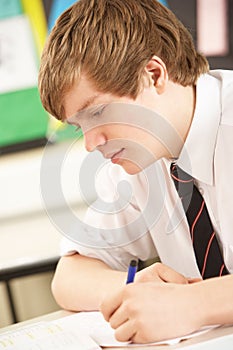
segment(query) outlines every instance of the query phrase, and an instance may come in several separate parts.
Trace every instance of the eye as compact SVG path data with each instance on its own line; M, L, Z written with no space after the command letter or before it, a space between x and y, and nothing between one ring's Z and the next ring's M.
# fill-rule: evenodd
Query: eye
M97 110L99 111L96 111L92 113L94 117L100 116L102 112L102 110Z
M101 105L103 106L99 106L99 107L92 110L91 113L92 117L98 117L102 114L104 109L105 109L106 105Z

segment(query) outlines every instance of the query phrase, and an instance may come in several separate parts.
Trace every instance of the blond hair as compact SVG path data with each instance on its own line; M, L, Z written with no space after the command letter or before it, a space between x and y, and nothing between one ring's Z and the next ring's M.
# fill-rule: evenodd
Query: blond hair
M64 119L63 99L65 95L78 81L82 71L93 82L96 89L103 93L108 92L120 96L128 96L135 99L140 91L146 64L155 55L161 58L166 65L169 79L184 86L195 84L199 75L208 71L207 59L197 52L194 46L192 38L189 32L171 11L155 0L80 0L63 13L57 21L48 39L42 55L39 76L39 89L42 102L46 110L59 119Z

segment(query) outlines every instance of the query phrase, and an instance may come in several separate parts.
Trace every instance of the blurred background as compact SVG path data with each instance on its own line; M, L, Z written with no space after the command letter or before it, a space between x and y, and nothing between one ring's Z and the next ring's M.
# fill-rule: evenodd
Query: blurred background
M68 0L0 0L0 327L57 310L58 308L51 294L50 284L59 256L59 243L62 235L49 219L44 207L40 191L40 171L45 145L49 143L48 153L51 160L51 169L56 158L67 146L71 145L62 180L66 200L70 207L82 218L86 206L78 190L76 175L85 155L81 135L76 133L73 127L61 124L44 111L40 102L37 86L37 79L40 57L46 38L58 16L76 1ZM161 0L162 3L170 8L190 31L198 50L206 55L212 69L233 69L233 0ZM62 203L56 202L50 209L58 213L63 211Z

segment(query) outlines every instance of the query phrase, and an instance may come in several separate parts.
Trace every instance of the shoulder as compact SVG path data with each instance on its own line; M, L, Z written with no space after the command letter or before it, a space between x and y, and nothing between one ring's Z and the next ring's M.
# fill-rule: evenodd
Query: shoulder
M221 88L226 88L228 86L233 84L233 70L211 70L208 74L213 77L217 79L221 84Z
M227 99L231 97L232 105L233 103L232 99L233 83L233 70L213 70L208 74L215 78L218 82L218 85L223 99Z
M220 95L221 101L220 100L221 106L221 125L229 126L233 126L233 112L232 114L233 108L233 71L231 70L212 70L214 71L210 71L210 76L211 75L216 78L219 82Z

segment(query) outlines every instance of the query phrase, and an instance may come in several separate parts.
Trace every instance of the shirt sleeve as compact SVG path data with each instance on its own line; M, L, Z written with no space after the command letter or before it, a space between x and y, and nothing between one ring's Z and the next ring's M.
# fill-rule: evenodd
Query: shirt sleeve
M146 260L157 255L154 245L150 236L149 231L142 235L137 238L130 228L130 223L132 223L142 215L136 199L138 193L133 193L135 189L132 185L131 180L136 178L128 177L119 166L114 166L110 164L100 170L96 182L97 199L88 209L83 221L94 228L89 234L93 235L92 241L96 242L96 246L88 246L83 242L79 242L79 236L77 231L77 239L75 242L68 238L64 237L61 243L61 255L70 255L76 253L101 260L114 269L125 271L131 259L137 259ZM118 245L117 236L121 238ZM140 187L137 184L136 188Z

